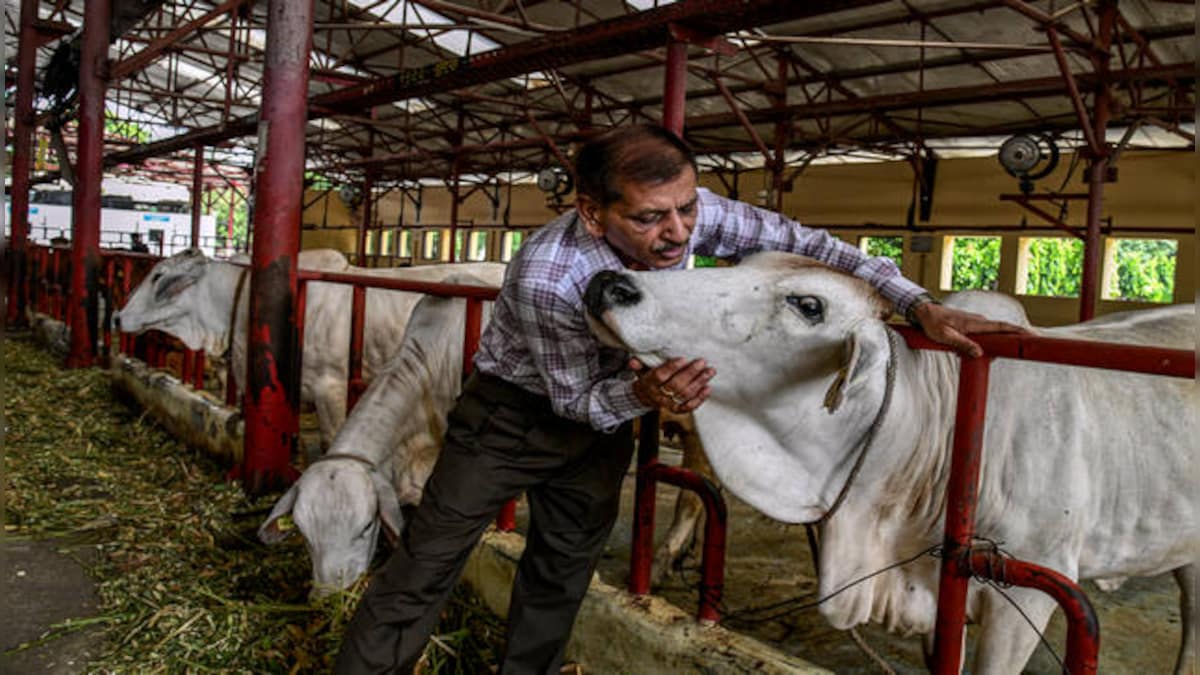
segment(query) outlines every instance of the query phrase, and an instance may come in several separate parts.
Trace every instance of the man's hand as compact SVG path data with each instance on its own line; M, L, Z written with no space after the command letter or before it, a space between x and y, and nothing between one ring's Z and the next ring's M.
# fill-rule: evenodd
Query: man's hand
M692 412L710 395L711 389L707 383L715 374L715 369L708 367L702 359L689 361L683 358L674 358L653 369L649 369L634 357L629 363L630 368L638 375L633 385L634 394L644 406L658 408L665 408L679 414Z
M1025 334L1032 334L1029 330L1023 327L1005 322L990 320L978 314L946 307L935 302L927 302L916 307L912 312L913 317L926 336L936 342L950 346L962 353L972 357L979 357L983 355L983 351L979 344L967 337L967 333L988 333L1009 332Z

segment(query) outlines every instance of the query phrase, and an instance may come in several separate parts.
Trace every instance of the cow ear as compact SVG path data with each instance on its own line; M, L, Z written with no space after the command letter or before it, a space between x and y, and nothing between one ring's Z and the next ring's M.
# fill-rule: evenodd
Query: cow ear
M168 300L177 296L183 291L196 283L200 278L202 274L203 268L200 268L199 274L195 271L190 271L187 273L168 276L160 280L155 286L154 292L156 301L161 302Z
M298 494L298 485L294 484L276 503L267 519L260 527L258 531L258 537L264 543L270 545L277 544L285 539L297 529L291 519L291 513Z
M862 323L861 327L847 335L844 345L842 362L827 391L824 400L824 406L830 414L836 412L846 398L867 381L869 375L881 355L885 356L889 347L886 333L888 329L880 322L870 321Z
M404 522L394 487L390 483L379 471L372 471L370 474L375 487L378 507L378 514L382 527L382 531L391 546L395 547L399 542L399 538Z

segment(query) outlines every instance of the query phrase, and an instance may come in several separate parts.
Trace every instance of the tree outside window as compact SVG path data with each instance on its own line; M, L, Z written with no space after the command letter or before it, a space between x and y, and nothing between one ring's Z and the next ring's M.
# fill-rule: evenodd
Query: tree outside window
M903 259L903 237L890 237L864 236L859 239L859 247L866 254L873 257L886 257L892 259L897 267L901 267Z
M1178 246L1178 242L1174 240L1146 239L1110 239L1106 247L1104 280L1101 297L1111 300L1169 303L1174 301L1174 285Z
M970 289L996 290L998 285L1000 256L1000 237L971 237L951 236L945 238L942 277L942 289L955 291Z
M1025 295L1051 297L1079 297L1081 290L1083 243L1080 239L1061 237L1021 238L1017 272L1016 293Z

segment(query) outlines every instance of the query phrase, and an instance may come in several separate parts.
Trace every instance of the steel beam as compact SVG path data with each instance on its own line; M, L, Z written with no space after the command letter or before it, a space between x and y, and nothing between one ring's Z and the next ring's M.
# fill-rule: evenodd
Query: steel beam
M297 442L299 397L298 346L295 342L297 323L304 319L293 314L297 293L297 256L299 248L305 148L306 100L309 58L312 42L313 0L269 0L266 60L256 174L249 326L248 383L244 405L245 427L244 461L234 472L249 493L255 494L290 481L296 475L289 462Z
M683 139L686 108L687 78L687 44L673 37L668 40L664 78L663 109L662 126L676 134L679 138Z
M77 144L77 180L74 187L71 279L67 321L71 332L70 347L65 366L75 368L91 366L94 362L96 344L93 332L96 325L98 276L100 268L99 245L103 167L105 72L109 38L110 0L92 0L85 4L79 79L79 130Z
M6 320L10 326L25 323L25 297L27 244L29 229L28 221L32 135L35 127L33 105L38 35L34 25L37 16L39 0L21 0L19 23L19 41L17 59L17 83L15 98L10 220L11 224L11 235L8 254L9 268Z
M114 81L121 79L150 65L172 47L196 31L221 15L229 12L244 4L248 0L228 0L195 20L179 26L166 35L158 39L130 57L112 64L110 71L110 79Z
M1088 191L1086 233L1083 253L1079 316L1081 322L1093 318L1098 297L1101 274L1101 221L1103 208L1104 184L1107 179L1109 160L1108 144L1104 141L1111 113L1110 64L1110 49L1118 12L1115 0L1102 0L1098 9L1099 15L1096 36L1097 48L1091 55L1095 78L1092 115L1091 120L1092 128L1083 127L1085 131L1090 131L1089 139L1095 139L1092 145L1087 170Z
M190 246L196 248L200 246L201 197L203 188L204 145L196 144L193 168L193 177L191 193L191 227Z
M696 0L686 3L679 3L595 23L476 55L451 59L421 67L407 69L395 75L310 98L310 120L341 113L357 113L364 108L509 78L540 70L551 69L658 47L667 41L671 23L682 23L693 29L715 35L731 31L809 17L860 6L883 4L883 0L817 0L801 3L783 3L772 0ZM107 164L136 163L143 159L186 149L198 141L213 146L221 141L251 135L257 127L256 116L245 116L223 123L109 155Z

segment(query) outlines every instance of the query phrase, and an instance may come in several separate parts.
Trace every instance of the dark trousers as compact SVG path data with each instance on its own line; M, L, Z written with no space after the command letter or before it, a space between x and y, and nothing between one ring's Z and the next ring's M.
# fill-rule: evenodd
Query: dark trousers
M409 672L420 656L473 547L505 502L526 492L530 511L529 531L512 590L506 643L500 673L558 673L574 620L619 509L620 485L632 455L633 442L630 424L609 435L553 414L548 400L494 377L478 375L471 377L449 418L445 445L424 491L422 501L404 530L399 547L372 580L346 632L334 671L341 674Z

